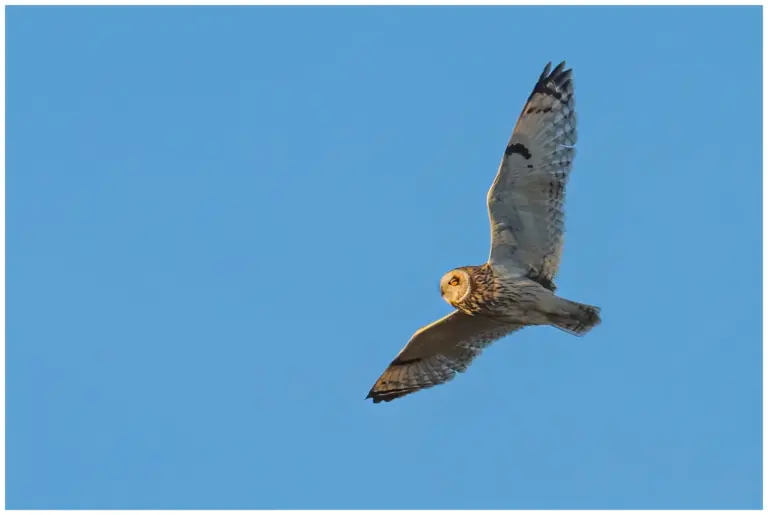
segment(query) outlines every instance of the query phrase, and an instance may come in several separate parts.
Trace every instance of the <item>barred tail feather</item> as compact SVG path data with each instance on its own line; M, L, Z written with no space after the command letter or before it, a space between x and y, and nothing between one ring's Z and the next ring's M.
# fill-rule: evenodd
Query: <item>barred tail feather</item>
M559 299L560 303L561 313L552 317L551 325L571 334L578 336L582 336L588 333L591 329L600 324L601 320L600 315L600 308L563 299Z

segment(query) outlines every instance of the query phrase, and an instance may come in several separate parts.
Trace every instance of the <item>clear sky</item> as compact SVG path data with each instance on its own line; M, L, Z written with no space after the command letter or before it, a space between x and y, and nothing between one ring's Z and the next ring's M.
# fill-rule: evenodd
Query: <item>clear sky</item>
M761 194L761 8L9 8L7 12L7 508L760 508L762 503ZM455 266L484 263L490 238L485 197L520 109L547 61L564 60L574 69L580 140L568 193L566 246L557 282L559 295L602 307L603 324L581 339L549 327L528 328L494 344L453 382L385 404L364 401L367 391L415 330L451 311L437 291L441 275Z

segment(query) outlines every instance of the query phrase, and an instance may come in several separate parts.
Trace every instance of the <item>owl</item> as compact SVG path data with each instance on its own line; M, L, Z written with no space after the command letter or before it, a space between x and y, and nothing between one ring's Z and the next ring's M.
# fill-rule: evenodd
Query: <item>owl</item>
M459 267L445 274L440 281L441 296L455 310L443 318L417 331L375 383L367 396L375 403L392 400L451 380L459 372L464 372L473 360L491 343L526 326L535 325L550 325L580 337L600 323L600 308L557 297L554 279L558 269L563 245L565 188L575 155L577 135L572 69L565 69L565 61L553 69L550 61L546 66L523 108L504 153L496 176L487 196L491 233L490 256L484 265Z

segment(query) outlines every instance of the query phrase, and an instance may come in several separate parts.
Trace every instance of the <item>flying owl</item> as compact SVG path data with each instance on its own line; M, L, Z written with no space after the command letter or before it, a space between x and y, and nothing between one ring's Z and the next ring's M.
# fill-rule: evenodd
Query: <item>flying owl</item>
M600 308L565 299L556 295L554 279L558 269L563 245L565 188L575 155L577 135L572 71L562 62L552 71L550 61L545 68L528 99L514 129L487 197L491 231L491 246L489 260L484 265L459 267L445 274L439 283L443 299L457 309L445 317L417 331L376 382L367 396L375 403L392 400L451 380L459 372L464 372L473 360L492 342L528 325L551 325L580 337L600 323Z

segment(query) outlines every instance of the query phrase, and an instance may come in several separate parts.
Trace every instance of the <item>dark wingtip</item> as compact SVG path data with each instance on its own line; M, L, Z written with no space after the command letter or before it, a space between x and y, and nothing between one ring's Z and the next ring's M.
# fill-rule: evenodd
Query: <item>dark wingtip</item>
M375 404L379 403L383 400L390 400L385 398L383 399L379 396L376 395L376 393L373 388L369 391L369 392L365 398L365 400L372 399L373 403Z
M560 100L561 94L547 85L551 82L554 83L556 88L560 88L572 79L572 69L565 69L566 61L561 61L553 71L551 60L545 67L543 72L528 99L530 101L534 94L539 93L545 93L556 97Z
M382 392L376 392L372 389L368 394L364 400L371 399L375 405L382 402L390 402L395 399L402 397L413 392L409 390L394 390Z
M572 73L572 69L566 69L566 61L562 60L550 73L549 71L551 67L551 62L547 64L545 70L546 74L542 75L542 80L547 78L556 82L559 83L571 73Z
M540 77L540 80L542 80L547 77L550 73L552 62L550 62L552 61L548 62L543 71Z

